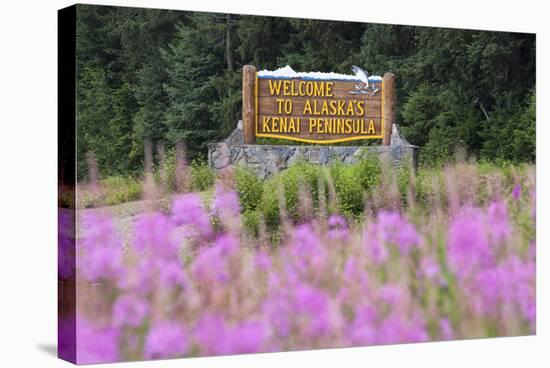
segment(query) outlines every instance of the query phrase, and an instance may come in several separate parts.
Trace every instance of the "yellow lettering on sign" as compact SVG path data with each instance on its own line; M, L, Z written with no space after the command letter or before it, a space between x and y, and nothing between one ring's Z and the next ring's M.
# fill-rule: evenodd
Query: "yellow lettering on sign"
M333 100L331 100L330 103L330 115L336 115L337 109L337 101Z
M329 113L328 108L328 104L326 100L322 102L324 103L323 104L321 112L322 115L328 115Z
M286 79L270 79L260 84L262 92L271 95L269 108L271 115L267 116L262 113L266 99L256 106L257 116L257 136L270 136L274 138L279 137L309 142L324 141L331 142L358 139L365 138L379 138L381 134L379 125L381 121L379 111L381 107L379 99L360 95L353 96L346 94L346 87L338 85L338 98L335 99L334 82L318 80ZM302 121L304 119L304 131L301 133ZM354 86L350 82L350 92ZM293 106L298 106L297 111Z
M266 132L270 132L270 130L269 126L271 118L269 117L265 117L264 115L263 120L263 131Z
M279 132L279 127L278 123L279 123L281 118L275 117L272 120L272 132Z
M269 86L270 94L273 95L279 95L281 90L281 80L269 80Z
M338 101L338 106L337 111L338 111L337 115L342 115L343 117L344 113L344 106L346 102L347 101Z
M359 101L357 102L357 106L358 114L356 115L360 116L364 115L364 102L366 101Z
M345 124L344 123L344 119L338 119L337 124L337 133L341 134L344 133L344 128Z
M312 113L311 105L310 104L310 100L306 100L305 103L303 113L303 115L311 115Z
M329 97L333 97L333 89L332 91L333 86L333 82L327 82L326 96Z
M299 95L301 96L305 96L305 83L306 85L305 81L300 81L299 86Z
M355 111L354 109L354 105L351 101L349 104L348 102L347 112L347 116L354 116ZM357 101L352 101L355 102Z
M279 121L280 121L279 132L286 133L287 131L287 119L286 117L284 118L280 118Z
M350 134L352 130L351 123L352 122L348 119L346 119L344 120L345 128L345 132L346 134Z
M282 107L284 100L285 99L276 99L276 102L278 106L278 114L282 114Z
M318 82L314 84L314 92L315 96L324 96L325 94L325 83L323 82Z
M361 129L359 122L356 120L354 121L352 121L353 131L354 134L359 134L359 133ZM347 119L350 120L352 119Z
M313 118L310 118L309 121L309 133L312 133L314 128L317 127L317 119Z
M306 94L309 96L313 96L314 92L314 86L312 82L307 82L306 85Z
M374 122L371 118L369 125L368 134L375 134L375 129Z
M290 87L292 82L288 80L285 80L283 83L283 95L287 96L290 95Z

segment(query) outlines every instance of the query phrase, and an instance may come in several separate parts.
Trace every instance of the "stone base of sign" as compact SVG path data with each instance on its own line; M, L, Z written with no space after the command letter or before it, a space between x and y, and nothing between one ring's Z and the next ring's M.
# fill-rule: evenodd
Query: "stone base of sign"
M208 160L210 167L218 170L237 165L250 167L260 178L268 177L287 168L297 161L305 161L315 164L329 164L333 162L340 161L346 164L351 164L356 162L365 155L372 154L377 155L380 159L388 161L397 166L404 166L417 167L418 147L410 144L401 136L398 125L393 124L390 145L388 146L379 145L373 146L324 146L318 145L314 146L258 145L247 145L243 144L242 124L240 120L238 126L224 142L208 144Z

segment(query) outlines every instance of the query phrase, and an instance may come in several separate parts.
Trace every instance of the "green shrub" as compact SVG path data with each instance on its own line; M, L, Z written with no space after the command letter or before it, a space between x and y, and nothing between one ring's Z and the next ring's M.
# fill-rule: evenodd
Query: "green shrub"
M330 174L332 178L339 203L341 211L347 215L360 215L363 211L364 192L372 190L371 189L380 182L381 170L380 163L377 157L368 155L362 158L358 163L351 165L346 165L338 161L330 167Z
M269 229L274 229L279 225L280 217L279 211L278 186L277 182L275 180L271 180L264 183L260 206L259 206L258 210L262 212L263 214L266 225Z
M304 185L308 188L312 198L314 207L316 207L318 198L318 181L322 173L321 167L319 166L303 162L298 162L273 179L283 188L285 197L287 210L290 216L295 220L299 220L299 206L300 186ZM277 190L274 195L278 196Z
M170 192L175 191L176 187L176 155L174 149L168 149L165 154L163 165L162 168L160 163L155 169L155 179L157 183L161 184L165 180L166 187L165 189ZM164 178L161 177L161 170L165 170L166 177Z
M101 184L105 192L104 205L113 205L133 201L140 199L142 186L140 182L135 178L118 176L114 176L101 180Z
M258 235L259 221L259 214L260 214L258 210L245 210L242 214L242 222L244 226L252 235L256 236Z
M237 186L244 210L256 210L261 211L267 227L274 230L280 223L279 192L282 188L284 193L285 205L289 216L294 220L300 221L300 188L303 184L310 194L314 211L318 211L319 201L319 184L324 185L325 198L327 202L329 198L326 171L325 167L304 162L297 162L286 170L267 180L260 187L261 181L251 177L252 172L238 171L236 176ZM329 166L328 172L332 179L340 207L341 212L351 217L363 214L363 198L364 192L372 189L380 181L381 169L377 157L365 157L356 164L348 165L339 162Z
M193 191L204 191L210 189L214 185L215 177L215 173L213 169L209 167L207 162L203 159L194 159L189 166L191 177L191 186Z
M235 168L234 175L235 173L235 184L243 210L250 210L252 211L257 209L261 202L263 189L262 182L251 169L239 166Z

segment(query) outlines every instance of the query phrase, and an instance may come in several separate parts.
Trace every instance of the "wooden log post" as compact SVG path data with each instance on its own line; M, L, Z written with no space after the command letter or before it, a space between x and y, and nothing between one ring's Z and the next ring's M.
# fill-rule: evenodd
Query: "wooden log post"
M393 73L386 73L383 77L382 97L383 101L383 145L390 145L391 141L392 126L395 122L396 117L395 104L395 77Z
M243 68L243 77L242 100L243 135L244 139L244 144L256 144L255 127L256 112L255 109L256 77L256 68L252 65L245 65Z

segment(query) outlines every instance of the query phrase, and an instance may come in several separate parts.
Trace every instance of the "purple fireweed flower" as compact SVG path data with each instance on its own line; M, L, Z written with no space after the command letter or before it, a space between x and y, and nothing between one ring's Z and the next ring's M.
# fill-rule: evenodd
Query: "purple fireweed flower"
M147 316L149 312L149 305L146 300L138 296L127 294L119 297L113 306L112 317L112 322L115 327L122 327L126 326L131 327L139 327Z
M433 257L429 256L424 256L421 261L420 265L421 269L420 270L419 275L431 280L435 280L440 273L440 268L438 263Z
M173 358L185 355L187 353L189 346L188 339L183 329L174 321L163 321L153 325L146 336L144 350L144 355L146 359L154 359Z
M365 226L363 235L363 239L364 243L367 253L368 258L374 262L375 264L379 265L385 262L389 255L389 253L384 243L380 240L378 235L376 232L376 224L369 224Z
M483 214L478 208L466 207L458 211L457 215L452 220L449 226L447 237L448 256L450 268L461 278L472 274L473 269L486 268L492 265L494 261L485 230L485 218Z
M332 240L339 240L344 241L349 240L349 231L347 222L344 217L339 215L334 214L329 217L328 224L329 229L328 230L328 238Z
M95 282L99 281L100 279L115 280L124 274L124 268L122 262L122 253L121 249L102 247L96 247L88 250L86 254L78 257L79 266L83 275L88 281Z
M218 249L223 256L229 256L234 255L238 251L239 247L239 241L234 235L230 234L221 234L214 242L214 247Z
M86 214L83 219L84 227L84 236L80 243L83 253L77 256L77 261L83 275L89 281L95 282L101 279L108 279L113 280L119 277L123 274L124 270L122 263L122 243L111 217L97 214Z
M379 211L377 219L377 224L379 235L383 241L397 245L398 248L402 254L406 254L411 247L420 245L421 239L414 226L401 216L400 212L395 212Z
M254 264L257 269L261 271L268 271L271 269L272 265L271 259L269 255L265 252L261 250L258 250L254 257Z
M392 313L379 324L376 335L376 344L389 344L402 343L423 342L428 341L429 337L422 320L419 318L406 319L402 314Z
M139 293L143 295L148 293L155 287L154 283L157 277L157 259L150 257L143 257L135 267L129 268L124 274L117 284L122 290Z
M440 338L444 340L452 340L455 338L452 326L448 318L441 318L439 321Z
M178 260L169 260L165 261L161 261L158 267L158 281L161 287L168 288L180 287L185 290L188 286L188 281L184 271L183 266Z
M270 323L276 335L283 338L287 337L291 331L291 318L294 314L294 308L288 297L281 295L277 295L268 298L263 304L262 311L265 317Z
M492 315L496 313L505 287L505 283L508 282L503 276L500 268L496 267L479 270L475 275L475 286L465 285L464 287L468 295L468 302L476 314L481 315Z
M215 195L212 204L212 208L213 212L220 216L231 217L239 216L241 209L237 192L233 190L225 190L221 185L217 185L215 191Z
M78 316L76 323L77 340L76 344L77 348L77 355L76 359L78 364L110 363L115 362L120 360L119 349L119 339L120 333L118 329L113 327L97 326L91 321Z
M405 307L408 303L408 295L407 290L402 287L398 285L392 284L387 284L383 286L379 289L378 297L381 301L392 307Z
M230 277L229 266L229 262L232 256L234 256L239 249L239 244L237 239L231 234L223 234L216 239L212 247L201 247L191 267L191 271L195 280L204 283L220 283L224 284L229 282Z
M318 238L310 224L302 224L295 229L292 245L292 251L293 255L298 256L304 255L307 256L314 256L321 252L321 242L319 238Z
M256 353L262 351L264 340L266 336L266 331L262 324L258 322L244 322L232 328L226 332L227 345L228 349L227 353L233 354Z
M521 260L517 255L512 255L501 264L501 273L504 280L502 287L502 297L505 302L518 304L524 318L534 325L536 310L536 271L534 263Z
M389 255L387 245L395 245L402 255L407 254L412 247L418 247L421 243L421 238L413 225L405 219L397 212L380 211L376 221L365 226L364 235L364 242L369 258L376 264L381 264L386 260Z
M232 354L253 353L262 351L264 340L267 335L264 326L257 322L244 322L234 326L229 326L221 315L205 313L200 318L195 328L194 336L203 354L212 354L216 355L227 354Z
M163 213L154 212L152 213L144 213L139 215L134 227L134 234L133 245L136 251L141 252L147 251L158 256L173 258L178 256L178 250L179 244L173 235L174 229L174 225Z
M294 291L294 297L295 311L308 319L308 323L305 329L306 335L312 338L317 337L326 333L330 330L329 305L329 299L327 295L319 289L306 285L299 285Z
M297 268L293 265L289 263L284 266L284 269L282 274L284 277L287 285L291 285L290 286L299 284L300 279L299 274ZM277 287L286 287L283 285L277 285Z
M350 303L355 304L359 297L359 300L363 300L367 295L371 295L371 285L368 274L365 271L365 267L364 263L358 261L357 257L351 257L348 258L344 266L341 285L337 295L337 300L342 303Z
M354 321L349 326L347 330L350 343L354 345L370 345L376 343L376 327L377 313L373 306L368 306L364 307L356 308Z
M227 327L223 316L209 313L204 313L200 318L197 323L194 330L194 337L203 355L215 355L226 354L228 351L226 339L226 331Z
M195 280L202 283L220 283L224 284L228 282L230 277L227 261L227 255L224 255L221 247L205 247L200 248L199 252L191 266L191 272Z
M109 248L120 249L122 246L122 242L111 217L103 214L87 213L83 217L83 221L84 233L85 235L79 244L86 250L97 248Z
M517 183L512 190L512 195L515 200L519 200L521 196L521 193L522 189L521 184Z
M324 269L327 261L327 257L326 252L322 245L320 238L315 233L311 225L309 224L302 224L296 228L290 249L291 254L295 261L296 269L295 271L302 273L311 270L318 272Z
M520 309L525 319L529 321L534 318L535 292L535 270L534 265L523 261L514 255L508 258L497 266L487 268L478 271L475 276L473 285L468 284L463 286L468 296L468 301L470 306L477 315L491 316L498 315L499 311L505 305L515 305Z
M487 228L493 244L501 243L511 235L512 231L509 223L507 207L505 202L501 200L497 201L493 201L489 206L487 210Z
M194 193L190 193L175 197L172 203L172 218L175 224L179 226L182 225L190 225L195 227L203 234L201 235L209 236L212 231L209 217L204 208L200 195Z
M364 268L362 269L357 258L352 256L353 257L349 257L344 266L343 275L344 280L349 283L352 283L356 285L361 285L368 286L369 282L368 276Z

